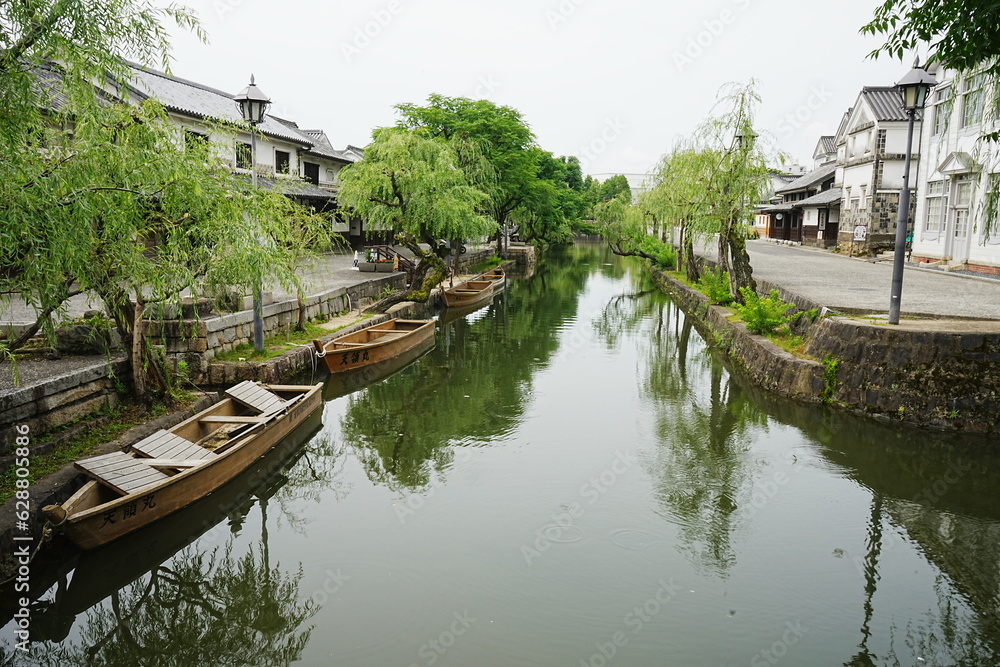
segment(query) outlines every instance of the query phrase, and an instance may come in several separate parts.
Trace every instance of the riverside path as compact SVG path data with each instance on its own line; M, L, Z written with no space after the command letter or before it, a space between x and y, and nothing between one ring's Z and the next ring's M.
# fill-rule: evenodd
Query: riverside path
M892 261L851 258L822 250L795 246L778 245L763 241L749 241L747 245L755 278L778 285L792 293L841 312L858 312L887 313L889 304L892 270ZM965 318L1000 320L1000 280L919 268L909 263L904 273L901 308L903 316L931 316L937 318ZM715 239L698 250L705 258L715 261L717 256Z

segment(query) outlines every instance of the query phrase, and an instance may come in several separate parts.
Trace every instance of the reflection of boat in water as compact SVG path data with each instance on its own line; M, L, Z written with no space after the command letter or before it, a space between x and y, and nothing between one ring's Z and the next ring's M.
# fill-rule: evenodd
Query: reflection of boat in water
M324 344L318 340L313 341L319 357L323 358L330 373L347 372L388 361L422 344L428 339L433 340L435 325L434 320L414 320L392 319L336 338Z
M435 338L431 336L426 338L410 349L392 358L348 372L330 374L325 384L323 396L326 402L362 389L390 376L401 370L431 350L435 347Z
M461 307L448 307L440 314L439 318L443 325L449 324L470 314L477 312L493 303L492 296L485 302L477 305Z
M75 466L93 479L61 505L46 506L43 511L49 521L81 548L90 549L107 543L155 522L205 496L236 476L278 443L321 404L321 385L309 386L275 385L265 386L248 381L226 390L227 398L166 431L161 430L133 445L130 453L116 452L78 461Z
M315 411L270 451L216 491L150 526L137 530L110 544L78 554L71 584L60 583L53 601L37 602L32 605L32 640L60 641L67 636L76 616L160 566L228 517L237 521L246 514L257 498L272 495L285 481L282 471L290 468L305 451L304 444L310 441L322 427L322 411Z
M461 283L453 288L445 289L443 293L445 303L449 308L460 307L469 307L485 305L493 294L494 284L493 280L471 280Z

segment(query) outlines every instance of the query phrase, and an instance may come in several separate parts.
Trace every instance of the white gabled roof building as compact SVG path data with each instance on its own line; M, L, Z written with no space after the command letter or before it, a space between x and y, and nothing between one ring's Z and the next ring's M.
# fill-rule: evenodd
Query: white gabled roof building
M1000 274L1000 206L990 202L992 191L994 200L1000 199L1000 147L994 142L984 141L983 136L1000 129L1000 123L986 111L994 93L981 77L960 75L933 65L928 71L939 83L929 98L921 141L924 159L916 181L917 189L915 223L913 233L912 257L915 261L939 263L945 267Z

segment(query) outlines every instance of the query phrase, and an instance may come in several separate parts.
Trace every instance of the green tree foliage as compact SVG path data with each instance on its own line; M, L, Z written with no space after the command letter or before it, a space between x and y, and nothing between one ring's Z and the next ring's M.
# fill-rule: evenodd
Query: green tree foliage
M488 197L483 205L502 230L509 222L512 214L531 197L539 168L537 152L529 150L535 146L535 137L517 110L488 101L431 94L426 105L400 104L396 107L401 114L400 126L411 129L425 128L434 136L453 142L462 156L462 144L469 144L475 147L474 155L482 155L495 171L495 179L482 185ZM467 162L463 159L462 166L467 167Z
M582 199L584 183L579 161L576 157L558 158L536 146L534 136L518 111L489 101L450 97L434 94L429 97L426 105L400 104L396 107L402 117L397 127L413 130L420 129L450 144L457 157L457 164L466 171L470 181L484 192L485 197L478 209L495 220L498 236L507 226L516 225L521 239L544 244L567 242L574 227L578 225L586 209ZM493 177L482 178L484 160Z
M538 168L536 178L523 204L512 215L512 219L517 225L520 238L526 241L540 242L544 244L569 242L573 230L582 218L585 209L580 191L572 186L577 183L581 189L583 182L577 158L556 158L552 154L537 148L532 148Z
M433 134L427 128L410 129L396 127L376 130L362 160L343 169L341 173L342 184L339 199L342 206L350 207L374 227L395 230L399 242L406 246L419 260L411 289L398 292L378 302L374 308L381 309L405 300L426 301L432 289L445 278L445 262L434 252L439 238L458 239L485 235L495 228L493 222L479 212L487 197L468 176L476 161L471 147ZM485 183L490 170L480 168L480 183ZM426 250L419 244L428 244L432 250Z
M58 313L69 296L82 290L98 294L114 317L131 353L135 392L147 401L166 392L166 377L141 325L150 304L180 301L181 291L213 294L229 286L249 288L260 280L274 280L290 288L298 285L292 266L308 243L324 236L327 225L273 192L256 191L217 160L221 147L195 142L185 148L183 136L153 101L134 107L114 100L114 84L99 92L94 85L127 76L122 57L167 62L166 18L198 31L193 15L180 8L158 9L134 0L115 0L105 3L28 1L0 6L0 36L7 45L0 62L0 300L19 295L40 312L39 322L28 332L51 328L52 315ZM0 358L25 341L24 337L0 344Z
M607 179L599 185L599 201L607 202L624 195L632 196L631 189L627 178L623 175L616 175Z
M875 9L874 18L860 30L863 34L885 35L887 41L871 53L871 57L886 55L902 60L906 54L929 42L932 57L948 68L966 72L985 66L995 78L1000 72L1000 31L997 27L996 6L986 7L978 0L886 0Z

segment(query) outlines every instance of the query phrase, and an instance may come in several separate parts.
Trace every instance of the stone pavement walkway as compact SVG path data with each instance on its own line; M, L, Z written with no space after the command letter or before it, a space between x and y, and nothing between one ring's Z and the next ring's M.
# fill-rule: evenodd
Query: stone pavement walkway
M848 257L823 250L796 246L779 245L763 241L750 241L747 245L755 277L782 286L790 292L833 309L848 312L888 313L893 262ZM918 268L911 263L904 272L901 306L902 316L928 316L938 318L964 318L1000 320L1000 281L991 279ZM715 239L696 251L713 261L717 258Z

